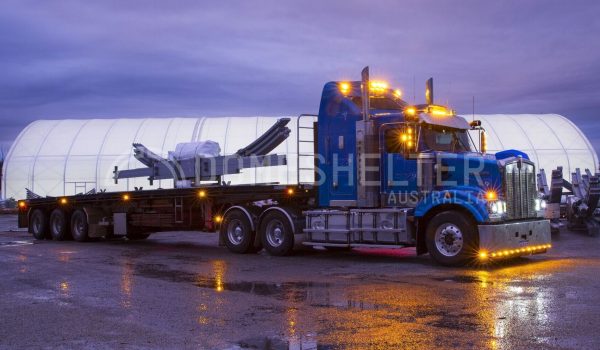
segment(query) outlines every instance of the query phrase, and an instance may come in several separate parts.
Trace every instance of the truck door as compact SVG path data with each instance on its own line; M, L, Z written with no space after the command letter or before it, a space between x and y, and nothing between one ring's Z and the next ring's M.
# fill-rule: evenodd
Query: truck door
M338 203L342 203L345 201L356 201L356 171L355 166L356 162L354 148L356 136L355 135L355 122L348 123L339 123L330 126L330 136L327 152L327 157L331 166L331 181L329 181L329 195L331 200Z
M381 176L382 200L386 206L409 206L417 200L417 173L416 148L417 136L416 128L403 123L398 124L392 124L390 127L382 128L382 143L386 147L382 147L381 164Z

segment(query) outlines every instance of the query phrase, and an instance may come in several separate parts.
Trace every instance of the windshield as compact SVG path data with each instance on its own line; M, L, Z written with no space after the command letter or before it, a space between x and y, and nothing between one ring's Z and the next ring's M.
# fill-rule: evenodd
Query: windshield
M421 151L442 151L455 153L466 152L471 152L472 150L470 146L468 132L467 130L448 128L438 126L426 125L421 128L420 138L421 140Z

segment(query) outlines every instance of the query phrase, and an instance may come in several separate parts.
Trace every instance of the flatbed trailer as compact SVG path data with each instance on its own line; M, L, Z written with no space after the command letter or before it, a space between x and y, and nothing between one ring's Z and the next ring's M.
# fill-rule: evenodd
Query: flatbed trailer
M300 232L303 224L302 210L307 209L311 200L316 195L313 186L298 185L258 184L259 185L205 185L201 187L114 192L104 192L71 196L36 198L19 201L18 227L28 227L30 232L37 238L63 240L72 237L76 240L83 241L96 237L126 236L130 239L145 239L152 233L164 231L184 231L188 230L215 231L233 215L236 219L237 226L249 226L249 230L256 231L267 213L277 211L287 218L294 231ZM253 234L252 246L255 250L262 245ZM235 236L235 229L240 227L233 227L231 234ZM249 245L239 250L253 249Z

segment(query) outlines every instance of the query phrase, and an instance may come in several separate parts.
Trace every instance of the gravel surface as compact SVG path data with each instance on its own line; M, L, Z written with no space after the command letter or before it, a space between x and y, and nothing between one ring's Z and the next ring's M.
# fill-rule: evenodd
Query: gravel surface
M153 234L147 241L112 240L83 243L72 242L35 241L27 232L16 230L16 216L2 215L0 222L0 348L86 348L95 349L136 348L267 349L408 348L591 349L600 347L600 237L589 237L564 230L554 238L554 247L548 254L481 266L446 268L435 265L427 256L416 257L413 249L384 249L335 252L308 249L289 257L272 257L266 254L236 255L217 245L217 234L194 232L173 232Z

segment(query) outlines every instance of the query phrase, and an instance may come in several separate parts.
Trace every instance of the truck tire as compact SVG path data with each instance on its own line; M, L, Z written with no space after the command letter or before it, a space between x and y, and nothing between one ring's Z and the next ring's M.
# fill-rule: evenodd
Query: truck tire
M89 227L86 213L83 210L79 209L72 214L71 219L71 234L74 240L80 242L84 242L89 240L88 231Z
M35 239L40 240L47 239L51 238L48 228L48 218L46 214L43 210L39 209L35 209L31 214L29 218L29 222L28 229Z
M66 212L59 208L55 208L51 213L49 221L50 234L54 240L59 241L65 240L69 238L69 223Z
M445 211L435 215L429 222L426 229L426 242L428 250L431 256L437 263L447 266L454 266L461 265L476 258L477 253L476 226L463 214L457 211Z
M288 219L284 214L277 210L273 210L266 213L260 224L259 232L262 242L262 244L269 254L277 256L283 256L288 255L292 252L294 244L294 237L293 230Z
M232 252L242 254L253 252L254 250L255 232L253 232L251 224L246 214L241 211L242 210L233 209L226 214L220 227L220 233L222 236L228 249Z

